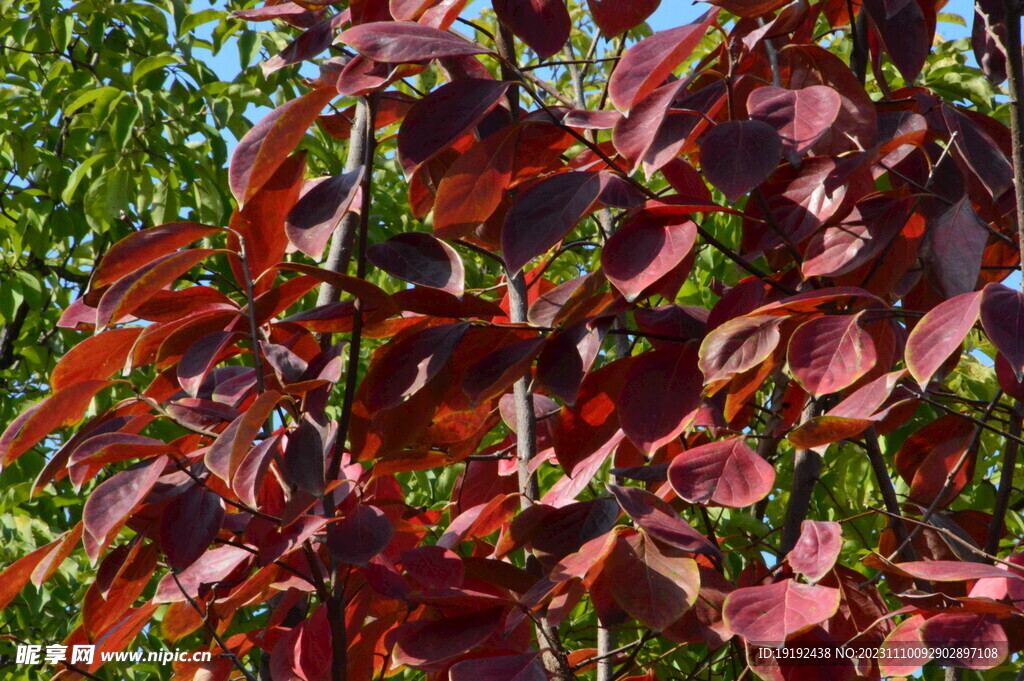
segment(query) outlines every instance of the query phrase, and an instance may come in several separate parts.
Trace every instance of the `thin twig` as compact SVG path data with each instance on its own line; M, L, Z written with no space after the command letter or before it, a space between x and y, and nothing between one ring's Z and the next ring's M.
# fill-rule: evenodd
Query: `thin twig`
M208 615L208 611L204 613L202 609L192 596L188 594L181 584L176 572L172 570L170 574L181 593L190 605L201 617L204 625L214 640L236 667L245 677L249 681L257 681L257 677L248 670L237 655L229 648L217 632L215 627L209 622Z

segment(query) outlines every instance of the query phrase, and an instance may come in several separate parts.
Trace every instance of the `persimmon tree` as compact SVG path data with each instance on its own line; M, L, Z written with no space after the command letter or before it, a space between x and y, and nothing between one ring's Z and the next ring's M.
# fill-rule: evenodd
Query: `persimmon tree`
M35 472L34 495L67 488L89 495L71 530L0 572L0 607L9 605L30 582L42 588L73 552L95 565L65 642L122 650L145 628L172 644L212 650L214 662L175 664L174 678L364 681L386 677L444 679L878 678L913 674L1005 678L1021 667L1024 497L1014 485L1024 397L1024 295L1006 283L1019 281L1022 166L1020 4L985 0L977 6L970 67L959 46L935 40L941 2L719 0L694 22L651 34L644 24L658 0L499 0L480 18L465 18L466 0L316 1L244 9L242 20L282 20L296 28L294 40L266 63L269 71L317 58L320 73L244 135L230 158L227 183L236 205L225 225L178 221L140 229L108 248L59 324L83 335L51 372L49 397L23 411L0 437L3 466L17 469L61 428L69 435ZM311 176L307 151L326 135L348 143L335 174ZM57 678L110 678L99 658L89 666L60 665ZM201 284L186 279L200 265L219 275Z

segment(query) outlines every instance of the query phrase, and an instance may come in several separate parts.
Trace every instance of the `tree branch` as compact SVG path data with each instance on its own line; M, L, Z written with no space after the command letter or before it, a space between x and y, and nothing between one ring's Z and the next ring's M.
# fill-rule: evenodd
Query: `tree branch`
M879 446L878 437L873 425L866 431L864 445L877 482L880 488L885 506L892 518L890 524L896 536L898 542L904 547L902 551L904 560L913 561L918 560L915 549L908 540L908 531L904 522L896 492L882 453Z
M794 453L794 469L792 485L780 542L780 559L794 547L800 535L801 524L807 517L815 487L821 472L821 456L813 450L801 449ZM805 407L802 421L805 422L817 415L818 408L813 399Z
M1008 439L1005 443L998 487L985 547L986 552L994 555L998 553L999 542L1005 523L1005 518L1013 488L1013 479L1019 451L1019 446L1016 441ZM1019 439L1022 431L1022 413L1024 413L1024 406L1018 401L1015 406L1015 415L1011 418L1010 431L1015 439Z
M373 136L373 125L370 119L370 101L362 96L357 102L349 142L349 147L343 172L351 172L362 166L366 169L363 176L364 203L372 175L370 141ZM324 267L330 271L343 273L347 270L351 255L356 232L362 215L349 210L342 218L334 232ZM329 283L323 283L319 290L317 307L338 301L339 291ZM330 344L329 340L330 334L321 334L321 345L325 347Z

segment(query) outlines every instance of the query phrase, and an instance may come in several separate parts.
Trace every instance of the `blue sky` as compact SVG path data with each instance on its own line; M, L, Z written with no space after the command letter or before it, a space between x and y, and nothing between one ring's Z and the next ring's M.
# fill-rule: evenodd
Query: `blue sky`
M648 21L653 30L660 31L690 22L708 9L709 5L705 2L693 2L689 0L662 0L661 4ZM974 4L969 0L952 0L943 8L943 12L959 15L965 19L966 27L950 23L940 22L938 28L939 34L948 39L969 37ZM232 39L224 49L210 59L208 63L221 79L228 82L232 81L241 70L237 47ZM464 16L475 16L480 8L490 6L485 0L475 0L468 5ZM254 110L248 114L254 123L259 117L259 111ZM194 6L196 10L203 9L207 5L200 3ZM268 25L262 22L254 23L254 28ZM315 74L315 70L308 66L309 74ZM228 133L229 145L233 147L233 141ZM212 0L208 6L213 6L216 0Z

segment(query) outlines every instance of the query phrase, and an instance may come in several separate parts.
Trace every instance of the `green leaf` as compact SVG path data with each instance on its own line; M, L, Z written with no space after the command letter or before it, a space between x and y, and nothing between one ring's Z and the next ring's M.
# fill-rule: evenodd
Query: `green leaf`
M938 21L941 22L967 27L967 23L965 19L958 14L947 12L940 12L937 16Z
M133 128L140 115L140 109L130 100L125 106L119 107L114 117L113 123L110 129L110 135L115 147L119 150L123 150L126 146L131 136Z
M142 59L135 68L132 75L133 83L137 84L147 75L155 71L171 64L178 64L182 63L182 59L176 55L164 54L166 55L155 55Z
M69 105L65 106L64 111L65 114L70 114L78 110L91 103L97 102L107 104L123 93L117 88L110 86L106 86L87 91L81 94Z
M107 158L109 154L104 153L94 155L88 158L72 172L64 189L61 194L61 201L69 205L73 200L77 189L82 180L85 178L91 168L99 162Z
M31 306L35 308L41 307L44 303L44 297L41 280L31 273L24 271L17 271L17 278L21 285L21 290L25 301Z
M186 34L198 27L210 22L220 20L225 14L217 9L208 9L186 16L182 22L178 30L179 36Z
M89 169L101 161L105 160L108 155L104 154L97 154L83 161L81 165L72 172L71 177L68 178L68 183L60 194L60 200L64 203L69 204L75 200L75 192L78 188L78 186L89 172Z

